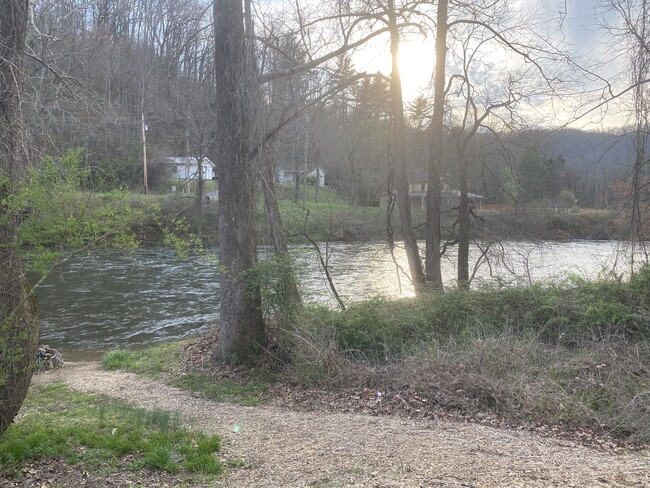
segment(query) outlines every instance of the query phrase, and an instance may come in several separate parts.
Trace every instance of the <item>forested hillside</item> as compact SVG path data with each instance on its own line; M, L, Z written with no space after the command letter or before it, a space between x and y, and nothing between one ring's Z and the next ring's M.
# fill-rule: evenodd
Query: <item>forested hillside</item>
M146 127L150 188L161 193L170 191L169 169L155 163L162 156L205 156L214 137L214 56L212 36L212 8L203 0L109 0L88 3L75 0L60 2L39 0L34 3L33 22L27 38L27 120L33 133L32 148L37 159L45 154L60 155L71 148L84 148L84 160L92 170L88 185L97 190L142 189L143 131ZM270 155L274 167L293 169L320 167L326 172L326 181L352 204L378 205L387 188L390 102L390 87L385 78L369 77L355 66L351 52L333 56L318 69L296 69L314 57L319 48L305 44L298 30L280 27L282 14L257 6L260 69L270 82L265 84L265 130L271 142ZM473 147L483 147L470 158L469 189L495 203L525 200L523 193L507 195L522 185L521 160L528 148L565 161L559 176L583 207L606 207L612 204L611 186L629 171L632 137L623 130L607 132L524 130L508 135L478 134ZM423 95L406 95L406 167L425 171L430 157L428 131L433 105ZM440 173L449 187L455 189L459 186L452 149ZM498 149L505 140L511 149L505 153Z

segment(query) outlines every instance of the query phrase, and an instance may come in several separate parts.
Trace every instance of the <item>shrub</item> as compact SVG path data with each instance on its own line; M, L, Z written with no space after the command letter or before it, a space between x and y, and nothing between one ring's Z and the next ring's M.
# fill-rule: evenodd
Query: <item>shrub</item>
M573 347L579 343L615 336L631 340L641 340L650 337L650 308L649 304L650 274L645 267L628 282L608 281L594 282L574 281L560 285L516 287L497 290L485 289L474 291L455 289L443 294L439 293L426 295L411 299L392 300L376 298L352 304L346 310L338 312L319 307L308 307L299 322L309 325L310 330L333 330L339 349L352 357L365 358L400 357L424 341L466 340L471 342L486 337L508 333L539 338L542 342Z
M644 267L628 281L606 280L591 282L574 279L563 284L469 291L456 289L447 292L400 300L374 299L353 304L343 311L334 311L321 307L306 307L297 324L284 332L290 338L292 361L287 368L288 377L299 384L331 387L380 388L401 392L406 384L428 398L428 403L470 415L480 411L492 412L510 421L535 425L559 425L571 429L584 429L639 443L650 442L650 418L648 384L650 373L650 267Z

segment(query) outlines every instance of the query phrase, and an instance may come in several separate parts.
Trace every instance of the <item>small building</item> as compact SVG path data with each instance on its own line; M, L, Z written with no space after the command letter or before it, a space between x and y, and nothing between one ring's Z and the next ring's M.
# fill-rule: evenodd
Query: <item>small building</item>
M160 162L169 166L171 177L181 180L196 180L199 176L199 160L202 160L202 180L208 180L217 179L216 167L212 161L206 157L199 158L195 157L162 157Z
M409 170L408 175L409 199L411 208L416 209L426 209L427 203L428 181L428 173L420 169ZM443 177L442 184L441 197L443 206L448 208L458 206L460 198L460 190L450 190L447 183ZM468 193L469 202L480 208L485 196L472 193ZM386 195L382 195L381 201L383 206L387 205L387 200Z
M303 178L304 171L303 167L296 171L295 168L278 168L276 171L276 182L281 184L286 183L291 183L296 181L296 177ZM318 166L307 170L307 178L310 179L314 178L314 183L317 176L319 177L318 186L324 187L325 183L325 172L322 167Z
M418 169L408 171L409 200L412 209L425 209L426 207L428 184L428 173L422 170Z
M218 201L219 199L219 191L218 189L210 192L208 192L204 195L204 199L208 202L213 201Z

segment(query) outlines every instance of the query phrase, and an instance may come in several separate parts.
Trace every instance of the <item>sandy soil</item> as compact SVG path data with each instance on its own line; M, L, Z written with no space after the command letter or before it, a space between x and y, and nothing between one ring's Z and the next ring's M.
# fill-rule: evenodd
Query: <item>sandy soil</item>
M219 403L195 397L188 393L130 373L102 371L97 363L81 363L34 377L33 384L63 381L76 390L107 395L146 408L179 411L191 426L221 435L224 440L223 456L227 459L245 461L245 468L228 468L227 474L214 482L214 486L235 487L335 487L342 486L375 487L650 487L650 456L646 453L616 454L598 451L566 440L538 437L527 432L492 428L480 425L442 420L415 420L354 414L301 412L270 406L247 407Z

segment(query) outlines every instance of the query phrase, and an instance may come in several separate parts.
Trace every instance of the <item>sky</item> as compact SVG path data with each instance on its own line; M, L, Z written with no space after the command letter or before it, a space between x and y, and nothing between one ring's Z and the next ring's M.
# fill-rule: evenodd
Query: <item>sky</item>
M580 63L586 63L588 59L595 60L602 60L612 56L612 47L607 44L605 35L599 29L596 17L595 0L514 0L522 10L535 9L542 17L551 21L563 18L562 34L555 34L563 37L570 47L571 52L585 59ZM435 52L433 35L426 38L413 38L402 43L400 63L404 96L405 101L412 99L419 93L426 93L430 89ZM382 41L358 53L353 57L358 69L370 71L376 70L388 75L392 69L387 39ZM615 107L609 106L607 112L596 110L588 116L581 119L571 126L594 130L611 128L622 125L624 121L616 113ZM574 116L575 110L568 105L569 101L551 103L540 98L536 107L532 107L531 117L541 120L550 120L549 114L552 109L554 115L567 120ZM610 62L598 67L599 74L608 79L622 68L615 58ZM486 66L493 66L496 70L512 63L513 59L505 59L503 52L491 61L484 60ZM485 80L500 78L497 71L490 75L485 67ZM452 66L448 71L454 71Z
M616 79L617 75L625 71L625 57L617 54L611 40L599 24L602 20L603 15L608 22L615 23L617 18L612 14L604 14L601 8L597 13L599 1L590 0L567 0L567 10L566 31L567 41L571 43L576 54L601 63L597 70L600 76L612 82L615 91L620 91L628 81L624 79ZM619 127L627 122L627 116L617 103L612 103L603 111L597 110L592 115L584 118L581 123L593 122L586 128L597 129L603 129Z

